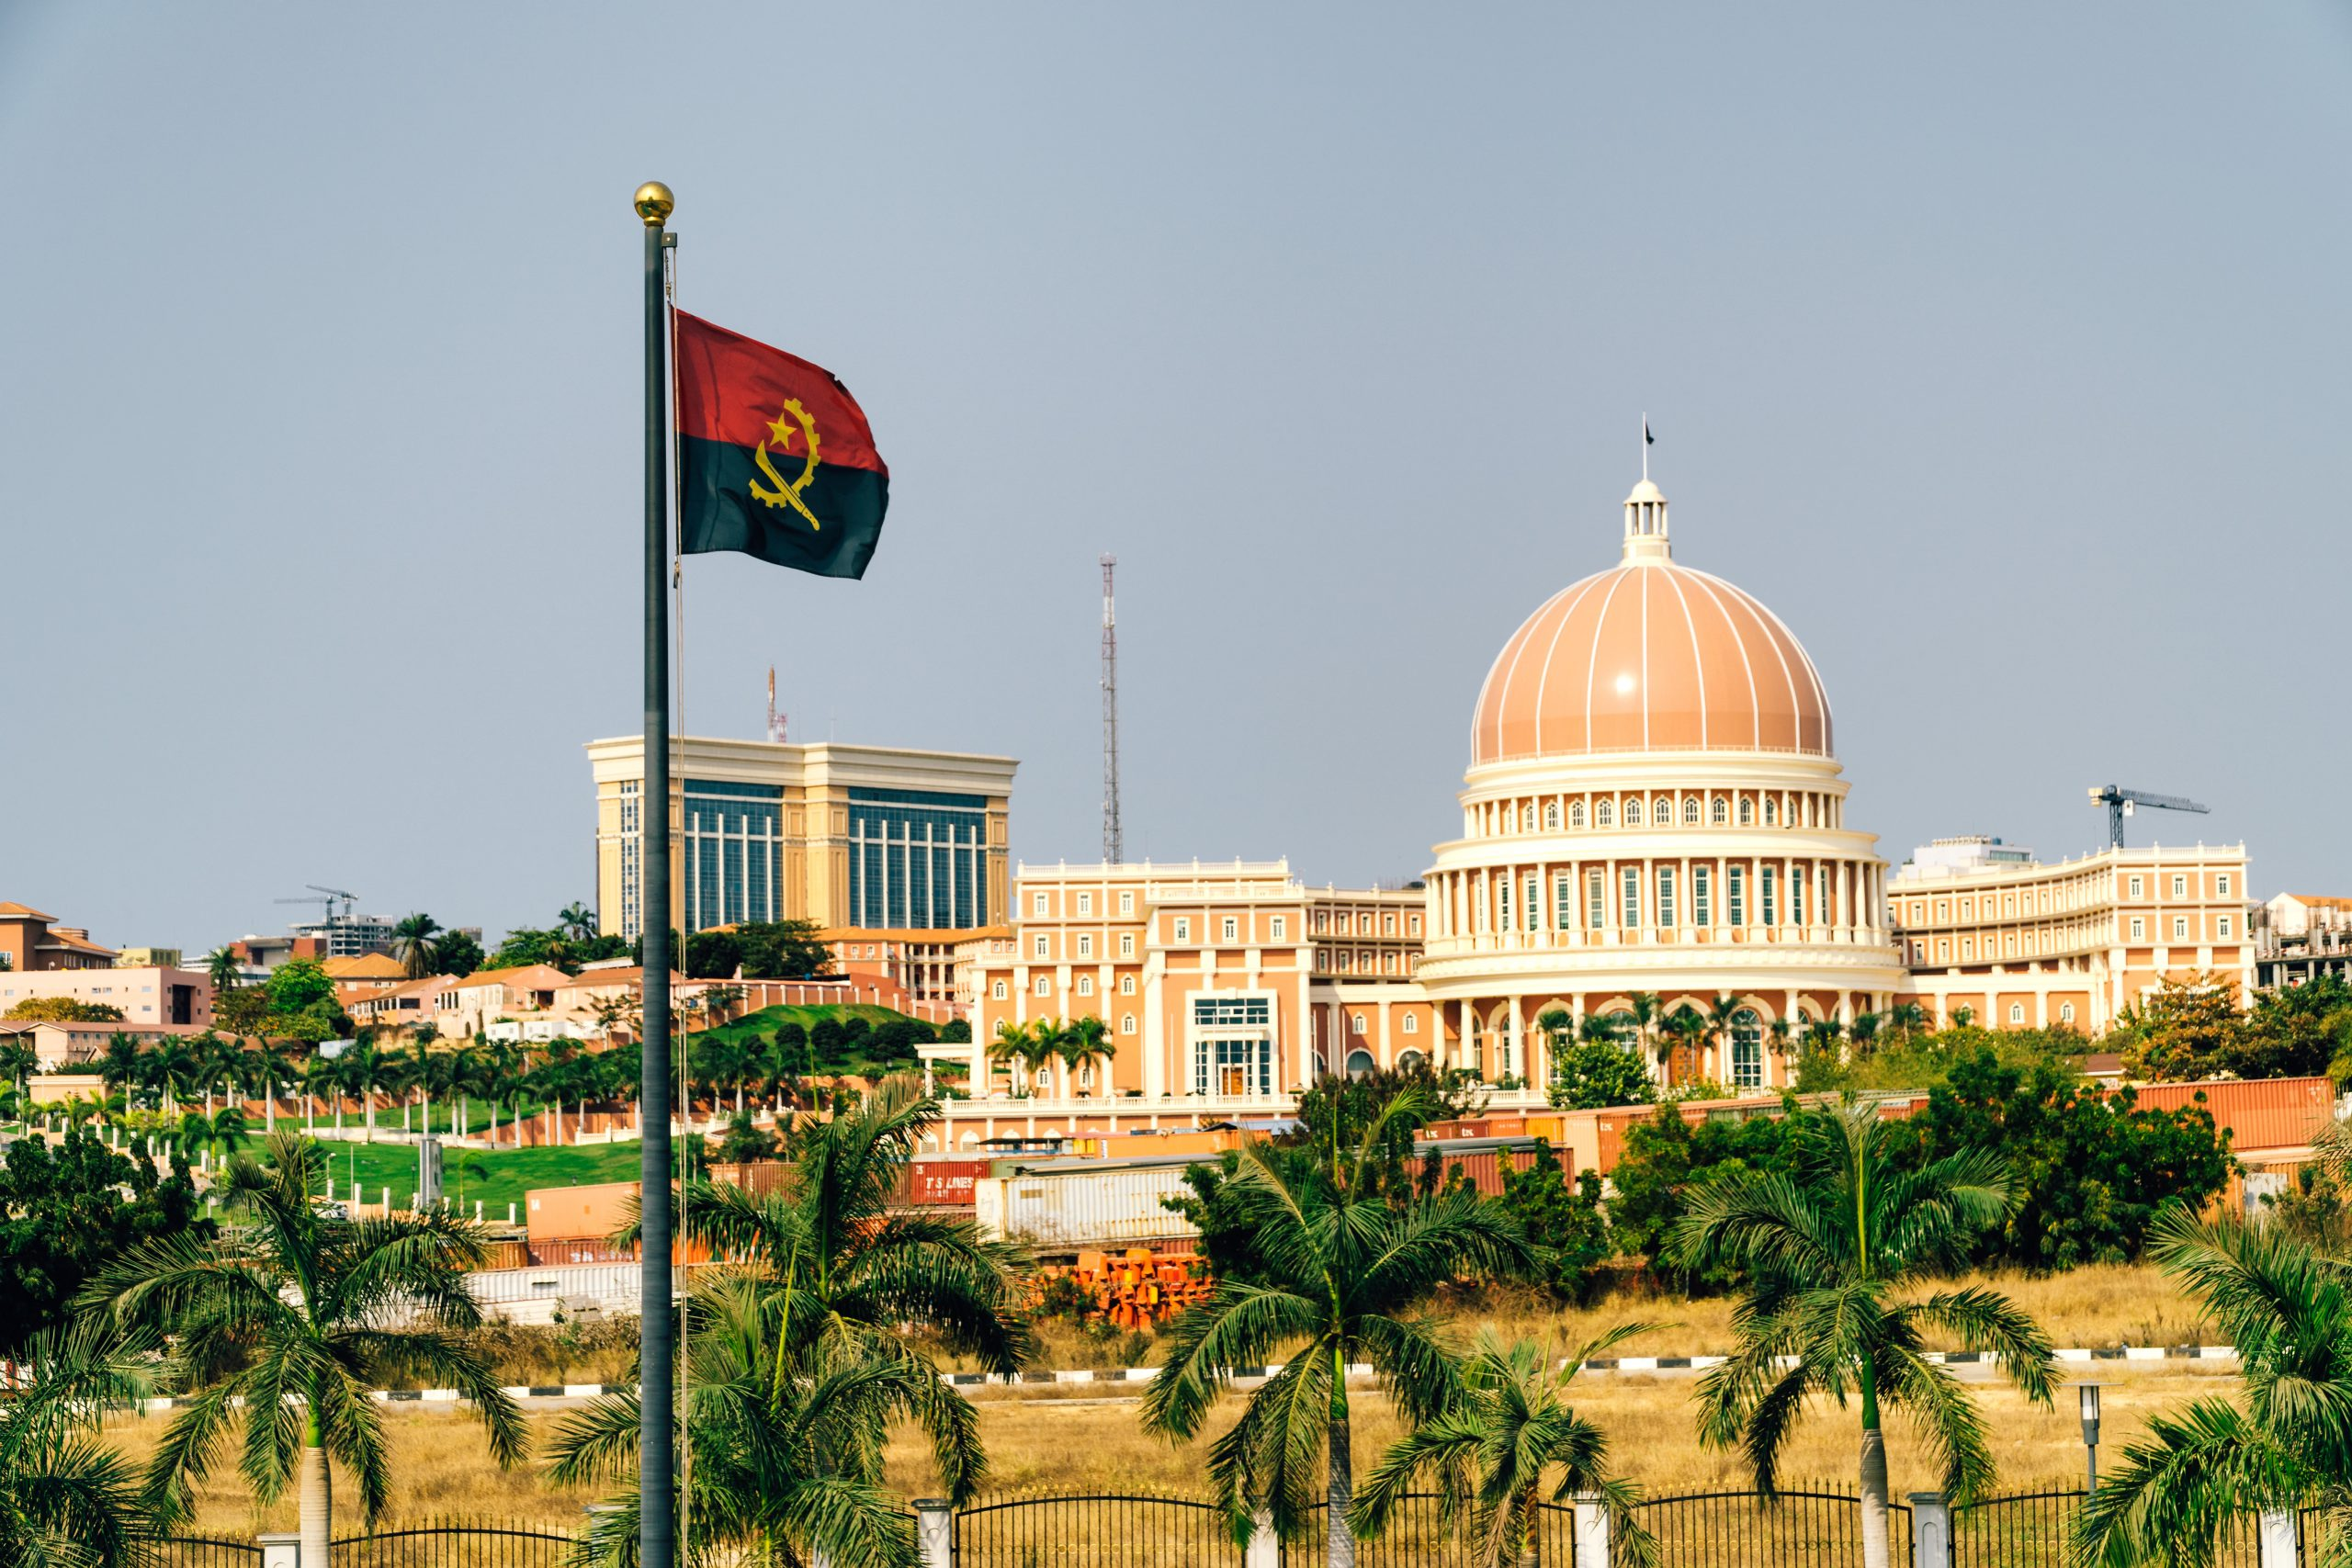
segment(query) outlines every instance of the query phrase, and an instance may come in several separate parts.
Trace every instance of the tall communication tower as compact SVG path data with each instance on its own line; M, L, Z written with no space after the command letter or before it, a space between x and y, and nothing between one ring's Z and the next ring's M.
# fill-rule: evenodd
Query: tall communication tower
M1114 586L1115 558L1106 553L1100 558L1102 574L1102 685L1103 737L1103 855L1106 863L1115 864L1124 861L1120 811L1116 682L1117 653Z
M775 668L771 665L767 673L767 703L766 739L770 743L784 744L786 740L786 716L778 712L776 705Z

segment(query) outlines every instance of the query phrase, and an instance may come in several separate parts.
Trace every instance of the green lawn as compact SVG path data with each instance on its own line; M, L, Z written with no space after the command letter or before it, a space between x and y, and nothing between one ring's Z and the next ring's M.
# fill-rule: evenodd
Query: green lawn
M814 1005L781 1005L763 1009L707 1031L695 1032L691 1039L715 1038L734 1043L754 1036L764 1044L785 1022L795 1021L810 1030L824 1018L842 1021L852 1017L864 1018L872 1025L907 1019L907 1015L873 1004L818 1004Z
M605 1145L481 1153L444 1146L444 1194L454 1201L462 1199L463 1212L470 1216L475 1200L482 1201L484 1219L503 1225L510 1201L521 1218L525 1193L531 1189L636 1180L639 1175L640 1145L635 1140ZM346 1197L355 1173L369 1201L380 1201L383 1187L390 1186L394 1205L405 1208L416 1188L416 1145L327 1143L320 1145L330 1155L337 1198Z

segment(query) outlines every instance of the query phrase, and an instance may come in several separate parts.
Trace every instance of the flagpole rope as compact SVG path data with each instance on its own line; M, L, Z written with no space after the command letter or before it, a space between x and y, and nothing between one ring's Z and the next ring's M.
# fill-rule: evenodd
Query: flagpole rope
M683 589L683 540L684 476L675 416L675 298L677 250L673 240L664 252L664 290L671 318L669 338L673 354L672 473L674 502L672 537L673 614L675 632L675 698L673 708L675 735L681 739L685 735L684 714L685 608ZM690 1289L681 1296L676 1383L679 1410L680 1501L678 1513L680 1561L692 1562L692 1450L690 1420L684 1418L690 1401L691 1337ZM673 1102L684 1107L687 1130L692 1131L692 1104L685 1100L685 1042L673 1032L678 1050L678 1086ZM680 1161L674 1234L684 1235L687 1184L684 1161ZM678 958L683 974L684 959L682 931Z

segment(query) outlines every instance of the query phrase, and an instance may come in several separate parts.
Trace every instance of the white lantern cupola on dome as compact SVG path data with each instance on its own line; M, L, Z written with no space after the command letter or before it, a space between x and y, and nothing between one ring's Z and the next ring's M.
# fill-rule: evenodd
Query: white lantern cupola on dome
M1657 487L1645 476L1624 501L1624 529L1623 558L1627 565L1670 560L1667 501Z

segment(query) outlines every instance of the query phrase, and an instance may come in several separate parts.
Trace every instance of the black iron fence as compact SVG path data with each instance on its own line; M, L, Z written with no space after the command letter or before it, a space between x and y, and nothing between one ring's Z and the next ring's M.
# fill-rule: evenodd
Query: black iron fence
M240 1540L207 1536L192 1535L169 1537L158 1544L153 1557L158 1568L259 1568L262 1554L259 1545L251 1539Z
M1135 1492L1102 1495L1027 1494L992 1497L955 1513L949 1535L954 1568L1241 1568L1247 1558L1217 1506L1200 1497ZM1859 1568L1862 1561L1860 1499L1850 1492L1810 1484L1767 1498L1744 1491L1695 1492L1651 1497L1632 1510L1633 1522L1656 1540L1658 1568ZM565 1568L574 1538L542 1527L452 1518L343 1537L335 1542L331 1568ZM2049 1490L1997 1495L1951 1510L1950 1568L2061 1568L2084 1495L2080 1491ZM1434 1494L1405 1497L1380 1537L1357 1541L1359 1568L1461 1568L1475 1559L1464 1519L1445 1520ZM189 1534L160 1543L156 1568L260 1568L261 1550L253 1540ZM1543 1502L1532 1519L1531 1561L1545 1568L1574 1568L1574 1507ZM2259 1525L2250 1517L2226 1527L2212 1556L2213 1568L2260 1568ZM1326 1511L1318 1505L1299 1535L1278 1547L1283 1568L1311 1568L1324 1561ZM1914 1562L1914 1512L1894 1502L1888 1515L1890 1559L1900 1565ZM2317 1562L2325 1534L2324 1516L2314 1509L2296 1518L2297 1562ZM1617 1565L1634 1562L1623 1528L1613 1532Z
M1186 1568L1193 1564L1227 1564L1239 1568L1245 1553L1230 1534L1224 1513L1211 1503L1195 1498L1138 1493L1092 1495L1037 1495L992 1498L956 1511L951 1536L956 1568Z
M462 1519L445 1519L425 1524L409 1525L340 1538L334 1542L332 1568L561 1568L573 1546L572 1537L529 1526Z
M1860 1504L1855 1494L1802 1485L1766 1498L1751 1491L1715 1491L1654 1496L1633 1509L1634 1522L1656 1540L1660 1568L1844 1568L1862 1562ZM1911 1508L1894 1502L1888 1506L1889 1560L1902 1564L1913 1562ZM1611 1554L1619 1564L1634 1562L1621 1539Z

